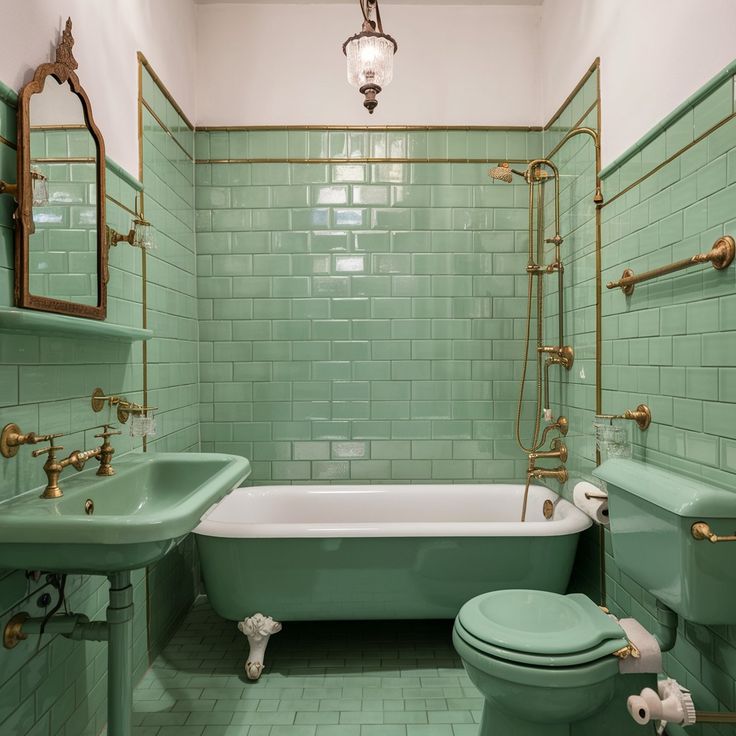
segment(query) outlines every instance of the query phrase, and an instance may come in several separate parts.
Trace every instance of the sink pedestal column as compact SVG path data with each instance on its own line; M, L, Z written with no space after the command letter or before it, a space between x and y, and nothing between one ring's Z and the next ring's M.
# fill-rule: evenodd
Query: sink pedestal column
M108 628L108 721L107 730L108 736L131 736L132 700L132 645L133 593L130 571L111 574L108 579L110 583L109 600L106 616Z

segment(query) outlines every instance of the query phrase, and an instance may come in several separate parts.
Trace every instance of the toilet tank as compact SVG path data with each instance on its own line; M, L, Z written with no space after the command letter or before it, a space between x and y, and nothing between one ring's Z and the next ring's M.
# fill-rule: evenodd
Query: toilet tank
M705 522L713 533L720 536L736 534L736 489L728 490L635 460L613 459L606 461L592 473L605 482L608 490L610 529L614 558L620 569L685 619L700 624L736 624L736 541L711 542L707 539L696 539L693 533L693 524Z

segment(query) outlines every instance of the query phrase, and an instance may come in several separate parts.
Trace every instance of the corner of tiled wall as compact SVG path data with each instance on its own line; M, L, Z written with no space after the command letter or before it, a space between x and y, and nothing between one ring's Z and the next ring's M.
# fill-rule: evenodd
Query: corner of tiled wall
M618 289L603 289L603 400L605 410L617 412L644 402L651 407L654 422L646 432L631 429L635 458L733 490L736 471L736 433L734 420L736 364L736 268L720 272L706 266L638 285L629 298ZM626 266L638 272L707 251L722 234L736 235L736 125L733 71L726 70L629 152L625 158L604 171L604 188L602 269L603 283L618 279ZM705 627L681 621L675 648L665 656L666 672L691 690L698 710L736 710L736 631L733 626ZM618 570L608 539L606 549L607 586L612 611L635 617L647 626L654 611L654 597ZM690 728L667 727L671 735L732 733L732 726L698 725Z
M148 438L147 452L199 451L199 384L195 238L194 227L194 133L168 95L144 65L141 71L142 89L142 150L145 216L153 225L156 248L146 254L147 287L145 308L148 326L154 334L147 347L147 404L157 408L157 435ZM194 541L189 536L163 559L148 568L149 649L153 657L160 651L193 601L198 587Z
M95 385L139 399L142 386L141 345L104 340L3 332L0 337L0 426L16 421L26 431L64 432L70 446L91 447L101 418L90 410L89 398ZM28 643L0 656L0 732L4 734L47 733L75 736L98 734L106 722L106 646L101 643L81 643L46 635L37 647ZM118 248L110 256L111 279L108 323L140 327L140 261L134 252ZM4 620L21 609L40 616L46 610L38 607L39 596L50 589L44 577L37 581L27 579L23 571L0 571L0 617ZM73 575L67 580L66 595L71 608L92 618L104 618L107 601L107 583L102 577ZM5 499L43 484L42 465L23 450L14 459L0 462L0 498ZM14 234L11 198L0 196L0 306L12 306ZM107 186L112 198L106 203L110 226L127 230L138 189L129 177L120 177L116 167L107 166ZM0 179L15 181L15 94L4 88L0 97ZM145 572L140 570L133 575L136 615L134 623L134 671L139 678L147 666ZM141 448L131 437L121 436L115 446L119 453Z

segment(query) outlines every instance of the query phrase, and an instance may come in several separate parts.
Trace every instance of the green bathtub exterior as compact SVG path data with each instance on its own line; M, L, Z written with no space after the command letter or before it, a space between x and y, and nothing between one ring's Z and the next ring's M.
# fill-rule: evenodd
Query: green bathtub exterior
M258 612L282 620L413 619L454 618L464 602L481 593L504 588L529 588L564 593L568 585L579 534L537 537L442 537L260 538L222 538L195 534L207 595L217 613L226 619L239 620Z

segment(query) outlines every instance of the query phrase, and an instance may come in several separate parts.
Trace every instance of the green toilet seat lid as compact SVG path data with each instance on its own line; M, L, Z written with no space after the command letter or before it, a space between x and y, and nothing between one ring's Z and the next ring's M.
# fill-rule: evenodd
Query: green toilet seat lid
M502 590L481 595L467 602L457 616L456 633L470 645L493 656L514 661L544 666L568 666L590 662L611 654L627 644L624 632L615 620L605 613L586 596L579 594L562 595L545 591L531 590Z

